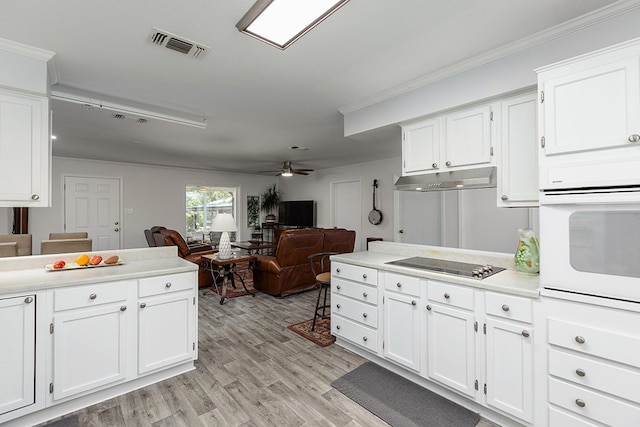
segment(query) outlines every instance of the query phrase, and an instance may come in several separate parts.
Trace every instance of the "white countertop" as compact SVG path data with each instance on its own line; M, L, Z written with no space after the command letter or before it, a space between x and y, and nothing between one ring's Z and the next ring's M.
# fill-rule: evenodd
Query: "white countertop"
M539 287L539 276L520 273L516 271L513 261L513 255L508 254L429 246L405 244L390 242L370 242L368 251L336 255L332 256L330 260L423 278L468 286L480 289L490 290L533 298L538 298L540 294ZM481 280L396 265L386 264L390 262L413 256L419 256L471 263L486 264L502 267L507 269Z
M118 255L124 263L120 265L68 270L51 271L45 269L45 265L51 264L60 259L71 263L78 254L61 254L32 256L9 258L0 258L0 295L27 292L32 292L60 287L131 279L198 270L198 266L177 256L177 247L164 247L160 248L150 248L108 251L108 255ZM88 252L88 256L100 252ZM100 253L106 255L106 250Z

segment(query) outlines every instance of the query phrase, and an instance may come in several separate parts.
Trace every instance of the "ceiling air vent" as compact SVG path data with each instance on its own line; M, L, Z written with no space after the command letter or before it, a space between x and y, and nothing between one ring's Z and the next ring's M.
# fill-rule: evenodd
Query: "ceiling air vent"
M202 44L194 42L182 37L175 35L163 30L154 27L151 37L151 41L155 44L196 58L202 58L210 49L210 48Z

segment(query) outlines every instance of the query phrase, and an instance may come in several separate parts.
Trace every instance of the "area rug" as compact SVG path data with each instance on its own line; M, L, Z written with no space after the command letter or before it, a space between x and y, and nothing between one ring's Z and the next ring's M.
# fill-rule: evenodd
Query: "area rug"
M367 362L332 382L332 386L340 392L384 421L393 426L452 427L473 427L481 420L479 415L424 388L372 362Z
M319 319L316 321L315 330L311 331L313 319L309 319L289 326L287 328L306 339L313 342L317 345L323 347L329 346L335 342L335 337L331 335L330 319Z
M248 267L248 263L239 263L236 268L237 275L234 275L235 288L232 287L230 279L229 279L225 298L230 299L247 295L250 294L242 287L242 282L238 276L242 277L247 288L251 293L255 293L256 291L253 286L253 276L252 271ZM222 291L222 279L218 279L218 286L212 285L208 292L220 295Z

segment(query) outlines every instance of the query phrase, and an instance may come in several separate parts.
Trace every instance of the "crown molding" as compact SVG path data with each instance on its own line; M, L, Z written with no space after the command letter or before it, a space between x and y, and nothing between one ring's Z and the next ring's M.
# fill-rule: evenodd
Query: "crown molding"
M45 61L49 61L55 56L54 52L34 47L2 38L0 38L0 50L4 50L13 53L39 60Z
M499 59L580 30L640 8L640 0L622 0L570 20L508 44L434 72L415 80L398 85L387 90L382 91L364 101L339 108L340 112L345 115L386 100L472 69Z

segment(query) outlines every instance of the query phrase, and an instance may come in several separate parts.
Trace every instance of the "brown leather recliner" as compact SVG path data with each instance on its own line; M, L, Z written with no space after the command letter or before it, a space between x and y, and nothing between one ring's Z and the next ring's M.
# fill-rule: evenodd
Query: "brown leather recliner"
M355 240L355 231L343 229L298 229L283 231L280 236L274 256L257 255L257 262L253 271L254 287L258 290L274 296L285 296L311 289L316 288L317 284L308 257L309 255L322 252L333 252L346 253L353 252Z
M211 272L207 269L208 263L202 256L218 252L210 246L204 245L194 248L190 248L180 233L174 230L161 227L161 229L157 229L153 234L157 246L177 246L178 250L178 255L186 260L199 265L198 278L198 284L200 288L211 286L213 283Z

